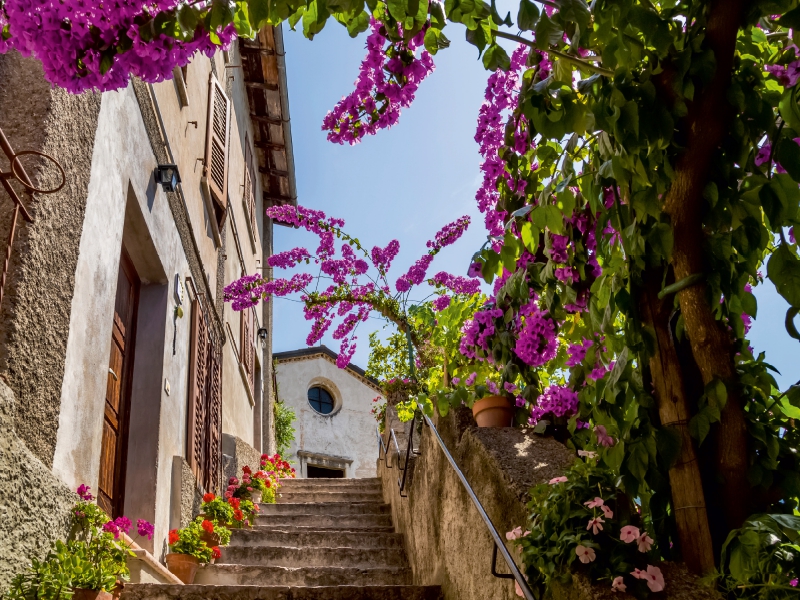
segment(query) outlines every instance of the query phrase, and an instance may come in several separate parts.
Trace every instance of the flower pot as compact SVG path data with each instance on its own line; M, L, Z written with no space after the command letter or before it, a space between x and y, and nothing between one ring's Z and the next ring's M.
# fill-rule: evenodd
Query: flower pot
M199 566L199 561L196 557L184 554L170 553L166 555L166 560L169 571L179 578L185 584L192 584L194 580L196 572Z
M204 530L199 538L203 541L210 547L219 546L220 538L216 533L210 533Z
M495 395L484 398L475 402L472 408L473 415L479 427L511 427L515 411L509 399L504 396Z
M262 492L259 490L255 490L250 493L251 499L251 501L255 504L261 503L262 501Z
M95 590L80 588L73 588L73 598L76 600L112 600L112 593L102 590Z

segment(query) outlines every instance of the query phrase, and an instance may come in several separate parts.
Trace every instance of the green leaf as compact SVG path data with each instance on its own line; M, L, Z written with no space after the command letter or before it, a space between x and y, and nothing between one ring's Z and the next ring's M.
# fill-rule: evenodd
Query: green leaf
M691 436L697 440L699 445L701 444L710 431L710 422L707 414L703 410L690 419L689 428Z
M591 16L588 6L584 0L555 0L559 7L559 14L564 20L576 22L580 26L581 30L585 30L590 22Z
M627 468L636 479L643 483L648 468L649 458L647 450L641 442L629 444L629 452L626 464Z
M517 26L522 31L532 31L535 27L537 21L539 17L539 10L535 3L529 0L521 0L517 17Z
M793 29L800 29L800 6L794 9L787 12L780 17L776 22L781 26Z
M800 340L800 333L797 329L794 323L795 317L800 313L800 309L792 307L787 312L785 319L785 327L788 333L791 337L795 339Z
M199 22L199 18L197 10L193 7L187 5L183 5L178 9L177 18L179 24L186 34L194 33Z
M797 87L786 90L781 97L778 108L781 116L789 127L795 131L800 132L800 109L797 103Z
M520 228L520 232L521 238L526 248L530 253L535 255L538 245L539 232L536 230L531 222L525 221Z
M625 443L619 440L615 445L602 451L601 450L603 462L611 469L615 471L619 470L622 464L625 453Z
M406 8L407 10L407 0L386 0L386 4L389 12L392 17L396 20L401 22L404 21L407 15Z
M311 0L308 4L302 18L303 24L303 34L310 40L324 28L327 19L330 15L326 5L326 0Z
M535 43L537 48L542 49L547 49L550 45L559 43L563 35L563 30L545 14L542 14L537 23L535 29Z
M795 182L800 182L800 146L792 139L781 137L778 142L775 152L774 158L787 172Z
M441 4L437 2L432 2L429 6L430 11L431 27L441 30L446 26L446 22L444 13Z
M250 16L252 29L260 30L269 18L269 12L270 4L269 0L247 0L248 11Z
M510 59L504 48L495 43L493 43L486 51L483 56L483 63L485 68L490 71L501 69L506 72L510 66Z
M483 51L486 46L487 41L482 27L478 27L475 29L466 28L466 40L471 44L477 47L479 51L479 56Z
M361 33L367 30L369 26L370 16L367 12L362 10L358 15L347 23L347 30L350 37L355 38Z
M784 243L780 245L770 258L767 271L779 294L793 307L800 308L800 263L795 252L794 247Z

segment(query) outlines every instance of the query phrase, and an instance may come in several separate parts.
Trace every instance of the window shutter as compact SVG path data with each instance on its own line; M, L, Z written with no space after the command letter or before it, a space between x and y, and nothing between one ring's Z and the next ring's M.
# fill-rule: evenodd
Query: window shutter
M205 475L204 486L207 491L217 491L221 488L220 484L222 455L221 446L222 427L221 420L222 396L221 392L222 362L221 350L214 346L209 354L209 386L208 395L207 446L208 464Z
M222 87L215 77L211 74L209 86L208 111L204 171L212 196L222 209L227 205L228 149L230 102Z
M198 482L202 482L207 460L205 450L206 399L208 382L207 368L209 351L209 342L207 328L201 306L195 297L192 302L190 353L189 364L189 389L187 435L187 460Z
M254 318L252 309L241 312L241 342L240 355L243 366L246 372L251 394L254 395L254 369L255 351L253 343Z
M256 208L255 191L256 193L254 171L252 163L252 154L250 150L249 143L246 141L243 203L252 245L253 251L256 252L257 230Z

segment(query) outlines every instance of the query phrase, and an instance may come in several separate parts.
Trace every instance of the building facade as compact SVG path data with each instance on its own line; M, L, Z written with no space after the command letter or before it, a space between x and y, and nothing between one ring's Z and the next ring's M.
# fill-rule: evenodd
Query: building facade
M297 418L295 425L295 440L291 446L289 459L295 462L299 477L332 477L363 478L376 477L376 461L378 456L375 418L371 412L374 405L373 399L382 394L379 382L366 376L362 369L352 364L345 369L339 369L336 364L337 354L324 345L299 350L274 354L277 399L293 409Z
M0 549L0 583L62 533L73 490L80 484L90 485L106 513L154 522L157 533L147 549L158 558L164 555L168 530L188 521L203 491L218 491L225 473L275 450L272 416L271 303L239 313L223 303L223 287L244 275L264 273L272 245L272 225L263 210L273 204L296 204L282 33L268 26L252 41L243 41L210 57L197 54L189 65L175 70L173 80L151 85L135 80L124 91L71 95L46 83L39 62L13 53L0 56L0 126L14 152L37 151L53 157L64 170L64 186L54 194L27 193L18 180L9 180L30 213L31 222L15 221L10 196L0 188L0 237L15 231L0 304L0 372L3 422L0 431L7 456L27 456L29 465L0 464L2 511L18 523L13 539L30 529L30 541L0 542L17 545ZM30 154L20 156L36 189L55 189L61 179L53 165ZM15 504L16 487L32 479L43 481ZM0 172L11 172L8 152L0 152ZM169 180L177 168L180 184Z

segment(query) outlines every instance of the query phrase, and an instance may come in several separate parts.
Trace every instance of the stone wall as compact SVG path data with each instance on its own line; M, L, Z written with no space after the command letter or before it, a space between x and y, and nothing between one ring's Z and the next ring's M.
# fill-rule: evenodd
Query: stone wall
M60 400L73 293L101 98L99 94L72 95L59 88L53 88L44 80L41 64L33 58L24 58L14 51L0 56L0 124L15 151L36 150L51 155L63 166L67 183L59 192L49 195L36 194L33 199L21 194L35 221L30 224L19 221L0 318L0 370L17 397L15 423L16 430L32 452L48 466L52 464L59 421ZM13 204L3 190L0 194L0 238L6 241ZM31 172L35 184L44 188L54 188L60 180L56 170L45 169L40 177ZM5 156L1 154L0 168L7 171Z
M493 543L487 528L428 427L423 427L419 439L419 455L409 464L404 499L400 496L398 484L398 457L394 444L387 444L391 468L387 468L386 461L379 461L378 468L386 501L391 504L392 517L397 531L403 533L416 585L441 585L445 600L511 600L517 598L513 580L494 578L490 571ZM462 409L443 418L435 418L436 425L445 443L501 536L517 526L525 527L528 519L527 505L530 487L560 475L576 458L574 453L555 440L536 435L530 430L514 428L491 429L475 427L470 409ZM720 600L719 594L698 585L697 579L688 573L683 565L665 563L661 566L669 585L659 596L663 600ZM553 600L610 600L622 597L612 592L609 585L592 585L584 576L576 575L569 584L557 584L552 587ZM405 461L406 435L396 428L401 452L400 465ZM498 573L509 573L507 566L498 552ZM386 444L391 423L397 424L387 411ZM518 551L510 542L507 546L514 556Z
M227 434L223 434L222 446L223 460L223 491L227 484L228 479L234 476L239 480L242 476L242 468L247 465L255 472L259 469L261 453L243 440L233 435Z
M4 592L14 575L24 570L31 558L42 558L54 540L66 538L71 522L70 508L79 498L54 476L51 472L27 447L14 431L15 397L10 388L0 380L0 593Z

